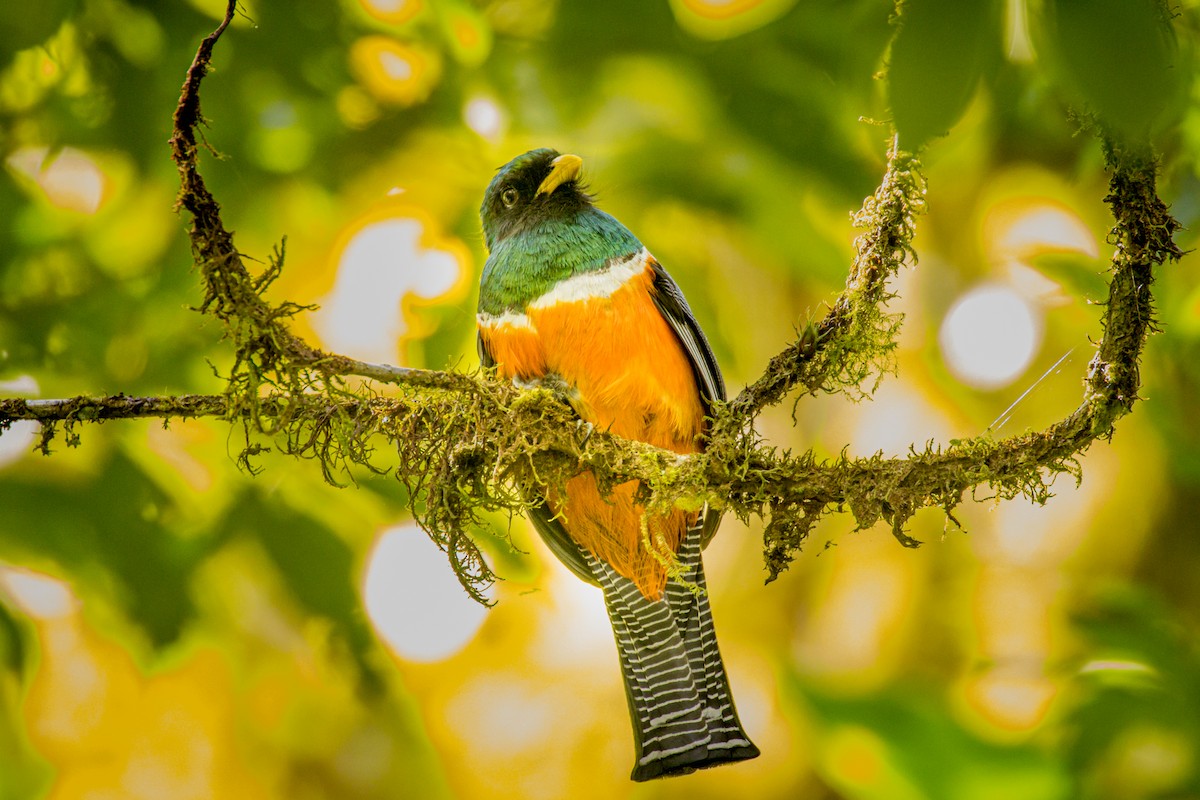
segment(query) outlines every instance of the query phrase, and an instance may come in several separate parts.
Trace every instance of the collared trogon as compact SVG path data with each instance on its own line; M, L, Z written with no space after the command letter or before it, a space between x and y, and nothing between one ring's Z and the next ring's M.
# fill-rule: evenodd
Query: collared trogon
M686 454L699 451L711 402L724 399L723 379L709 345L676 283L624 225L596 207L580 182L582 159L545 148L522 154L501 168L485 192L480 216L489 254L482 274L477 321L479 354L484 364L522 385L548 385L563 393L582 419L599 429ZM648 515L635 500L636 481L618 485L610 496L602 496L590 472L570 478L563 492L548 491L531 513L535 527L557 557L581 578L601 587L614 632L635 734L636 762L631 778L645 780L756 757L759 752L739 723L716 640L699 553L715 532L720 514L711 509Z

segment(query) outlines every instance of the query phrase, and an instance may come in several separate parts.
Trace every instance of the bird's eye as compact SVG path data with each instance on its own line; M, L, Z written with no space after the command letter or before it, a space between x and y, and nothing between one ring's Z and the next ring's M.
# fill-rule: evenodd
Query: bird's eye
M519 193L515 188L509 187L503 191L501 198L504 205L508 208L512 208L517 202L519 198Z

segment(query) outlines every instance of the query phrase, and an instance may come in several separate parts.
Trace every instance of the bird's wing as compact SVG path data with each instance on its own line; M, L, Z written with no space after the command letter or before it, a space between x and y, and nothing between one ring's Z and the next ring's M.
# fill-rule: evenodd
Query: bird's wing
M695 319L679 287L658 262L652 259L651 264L654 272L653 297L655 304L682 344L687 354L697 381L706 410L711 410L713 400L726 400L724 381L708 341Z
M477 330L477 352L481 365L485 368L489 368L494 367L496 363L494 358L488 350L481 334Z
M691 364L706 412L711 412L714 401L727 399L724 381L708 340L694 317L681 290L662 266L652 257L651 262L654 273L652 296L656 306L673 331L683 347ZM700 544L705 548L716 532L722 514L714 509L705 508Z
M588 562L588 555L567 533L560 522L543 500L529 509L529 517L538 533L557 558L578 577L588 583L600 585Z
M577 576L586 582L594 584L599 584L587 561L585 553L568 534L543 499L542 500L529 509L529 517L538 533L558 559L564 564ZM495 366L495 359L488 350L482 336L477 334L477 350L482 366L489 368Z

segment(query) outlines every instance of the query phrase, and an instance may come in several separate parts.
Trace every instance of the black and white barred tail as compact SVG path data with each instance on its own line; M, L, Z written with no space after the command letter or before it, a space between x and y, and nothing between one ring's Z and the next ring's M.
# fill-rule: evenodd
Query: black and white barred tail
M661 600L648 600L631 581L616 573L610 566L587 554L588 567L602 588L616 640L634 730L636 761L631 778L636 781L685 774L704 768L754 758L760 753L742 728L734 706L725 670L717 645L700 556L702 530L700 525L689 530L678 555L683 580L670 579Z

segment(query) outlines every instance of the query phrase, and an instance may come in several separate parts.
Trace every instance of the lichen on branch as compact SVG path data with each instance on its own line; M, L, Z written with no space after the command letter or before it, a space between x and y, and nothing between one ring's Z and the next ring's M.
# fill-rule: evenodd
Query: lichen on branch
M1179 226L1156 193L1156 162L1150 150L1103 139L1111 181L1107 201L1114 216L1112 271L1101 340L1087 372L1082 403L1055 426L998 440L988 436L911 448L905 457L817 459L812 452L793 454L763 444L753 429L757 413L793 393L840 392L859 400L891 371L901 317L888 311L889 280L905 263L915 263L915 220L925 207L926 185L915 156L891 147L881 184L854 217L861 230L845 288L822 319L808 324L732 402L718 406L705 452L687 457L581 426L569 407L548 389L522 391L486 372L466 373L378 365L319 350L291 332L288 322L309 307L265 298L285 264L282 242L258 275L251 274L200 174L196 129L202 122L199 91L216 43L237 9L231 0L224 20L198 48L175 112L171 151L182 178L178 206L192 215L189 236L205 294L198 310L221 321L235 356L221 394L177 397L81 397L62 400L0 399L0 433L18 419L43 423L39 447L46 453L60 430L69 445L77 442L77 424L123 418L217 417L241 426L246 438L241 463L269 444L289 455L316 460L327 482L341 484L357 469L384 471L377 448L385 446L397 454L392 474L406 486L413 516L444 552L469 594L484 603L483 589L495 578L475 539L485 512L521 512L533 498L584 470L593 472L602 491L629 479L641 482L641 500L655 509L712 505L740 516L765 518L764 555L769 581L787 567L820 519L847 510L862 529L885 520L901 544L917 546L904 529L919 508L940 507L950 520L968 491L1045 503L1057 475L1081 476L1080 455L1098 438L1110 437L1116 420L1131 410L1139 394L1139 354L1154 325L1151 285L1155 268L1182 255L1172 239ZM349 375L396 386L386 398Z
M833 302L828 313L816 324L809 323L789 346L770 360L762 376L744 389L728 406L728 416L718 420L718 435L729 429L746 432L759 411L782 400L798 386L810 394L845 392L862 397L870 394L883 376L894 371L894 349L903 315L886 311L886 304L892 297L887 283L906 262L917 263L913 241L916 231L915 218L925 211L926 183L915 155L899 149L897 138L893 138L881 184L853 217L854 226L864 231L854 241L855 254L843 293ZM862 386L874 374L876 382L867 390Z

